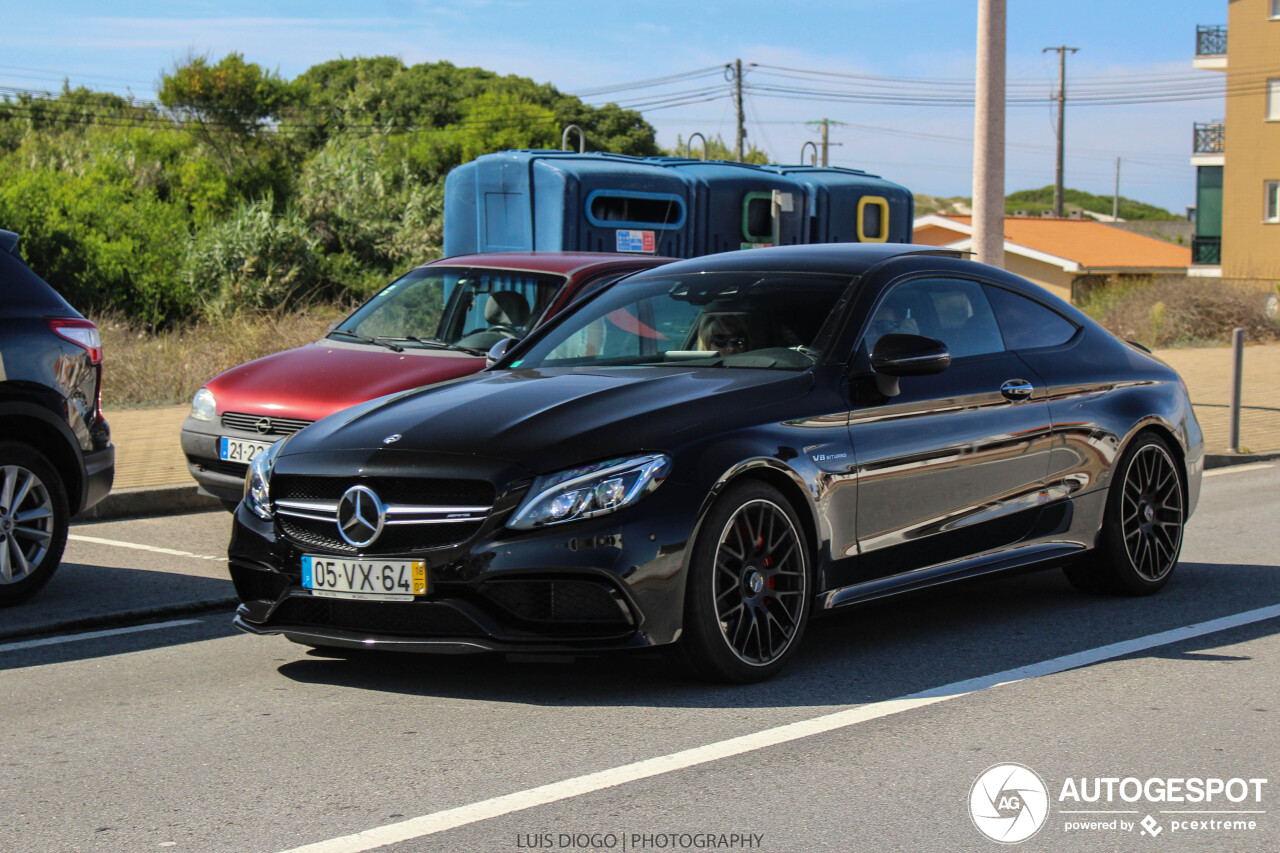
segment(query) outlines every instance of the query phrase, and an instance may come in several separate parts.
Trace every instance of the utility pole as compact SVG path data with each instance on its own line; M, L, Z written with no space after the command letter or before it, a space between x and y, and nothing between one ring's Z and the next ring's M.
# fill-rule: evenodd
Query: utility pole
M829 140L829 130L830 126L842 126L847 123L825 118L805 123L809 125L821 125L821 165L826 168L829 164L829 147L834 146L840 147L844 143L831 143Z
M1004 245L1003 224L1005 209L1004 191L1006 78L1005 73L1006 33L1006 0L979 0L977 28L977 62L976 67L972 242L976 261L999 267L1004 267Z
M1121 158L1117 155L1116 162L1115 181L1113 199L1113 221L1118 221L1118 207L1119 191L1120 169Z
M735 95L737 115L737 130L735 152L735 157L738 162L744 162L744 143L746 135L743 101L742 76L742 59L736 59L734 64L733 77L735 85Z
M1054 216L1059 218L1063 217L1063 184L1064 162L1064 127L1066 95L1065 90L1065 60L1067 52L1078 52L1079 48L1063 46L1043 48L1042 53L1052 51L1058 52L1060 61L1058 94L1057 147L1054 200Z

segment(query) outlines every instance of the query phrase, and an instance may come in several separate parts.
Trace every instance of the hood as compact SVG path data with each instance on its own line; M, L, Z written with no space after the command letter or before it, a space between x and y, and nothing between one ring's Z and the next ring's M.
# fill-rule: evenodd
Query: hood
M807 393L812 384L811 374L788 371L658 367L612 369L502 370L393 396L338 414L297 434L284 449L284 455L326 451L377 450L381 453L424 452L484 457L517 463L537 475L583 462L644 451L666 451L711 432L725 432L737 419L747 423L756 409ZM402 436L391 444L383 444L387 436Z
M406 345L401 353L380 346L324 340L260 358L220 374L206 385L214 394L219 414L228 411L312 420L317 420L340 410L377 397L474 373L485 367L485 359L457 351L424 349Z

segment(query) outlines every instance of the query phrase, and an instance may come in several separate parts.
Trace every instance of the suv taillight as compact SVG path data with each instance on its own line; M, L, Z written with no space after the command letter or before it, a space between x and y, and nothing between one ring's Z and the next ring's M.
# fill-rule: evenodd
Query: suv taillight
M88 352L92 364L96 365L101 363L103 354L100 334L95 324L87 319L50 317L45 319L50 329L57 335L78 345Z

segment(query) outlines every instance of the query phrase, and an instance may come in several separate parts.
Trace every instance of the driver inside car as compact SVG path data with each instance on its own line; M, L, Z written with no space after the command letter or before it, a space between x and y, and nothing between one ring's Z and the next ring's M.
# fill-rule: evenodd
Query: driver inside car
M723 313L707 316L700 330L698 337L698 349L705 351L715 350L721 357L743 353L750 348L747 323L744 315Z

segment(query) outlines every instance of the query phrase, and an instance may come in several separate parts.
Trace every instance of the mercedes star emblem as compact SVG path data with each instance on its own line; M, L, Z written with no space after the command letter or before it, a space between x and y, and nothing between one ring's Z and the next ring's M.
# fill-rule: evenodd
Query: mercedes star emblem
M342 496L338 505L338 525L340 534L345 541L358 548L363 548L373 543L379 536L384 526L386 518L385 506L375 493L368 487L361 485L350 487Z
M270 433L272 429L272 421L266 417L262 417L257 421L255 425L257 432L264 435Z

